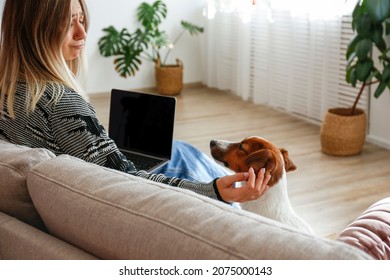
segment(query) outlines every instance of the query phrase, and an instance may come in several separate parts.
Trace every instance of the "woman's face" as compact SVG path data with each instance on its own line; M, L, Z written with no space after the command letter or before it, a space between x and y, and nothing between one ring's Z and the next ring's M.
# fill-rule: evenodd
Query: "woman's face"
M63 42L62 48L62 52L65 60L68 61L72 60L78 57L80 53L80 51L84 48L85 44L86 35L84 19L84 13L78 0L72 0L72 16L70 26L67 34Z

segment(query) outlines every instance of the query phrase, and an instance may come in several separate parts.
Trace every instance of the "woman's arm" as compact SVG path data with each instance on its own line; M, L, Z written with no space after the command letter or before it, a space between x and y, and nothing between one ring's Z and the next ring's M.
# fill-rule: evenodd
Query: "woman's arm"
M121 153L112 139L110 139L106 131L98 120L95 111L92 106L76 93L66 93L53 108L52 115L50 119L52 126L53 133L62 153L77 157L89 162L128 173L140 177L172 186L190 190L202 195L212 198L222 200L220 197L214 181L207 183L194 182L183 179L167 177L161 174L151 174L144 171L137 171L133 164Z

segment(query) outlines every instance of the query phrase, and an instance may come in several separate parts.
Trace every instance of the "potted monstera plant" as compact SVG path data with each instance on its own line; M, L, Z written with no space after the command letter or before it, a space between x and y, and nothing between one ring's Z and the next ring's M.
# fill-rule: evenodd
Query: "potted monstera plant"
M356 107L365 89L370 86L374 91L374 95L376 99L384 92L386 88L390 88L390 52L386 42L386 38L390 33L390 0L362 0L357 3L352 14L352 28L355 34L348 46L346 57L348 62L346 70L346 81L355 87L359 85L360 89L356 97L353 105L349 108L335 108L329 109L326 115L321 128L321 143L322 151L327 154L344 156L345 155L352 155L360 153L364 146L366 134L366 113L361 109Z
M173 95L181 93L183 85L183 63L178 59L176 59L176 64L167 64L168 59L172 49L187 31L191 35L197 35L205 30L201 27L184 20L180 21L181 31L172 42L165 31L160 29L160 25L167 16L167 5L162 1L158 0L151 4L144 2L139 5L136 11L136 17L141 27L132 32L125 28L118 30L112 26L103 29L104 35L100 38L98 43L100 52L103 56L108 57L113 56L114 60L115 70L123 77L134 76L139 70L143 60L150 61L155 64L156 81L157 91L162 94Z

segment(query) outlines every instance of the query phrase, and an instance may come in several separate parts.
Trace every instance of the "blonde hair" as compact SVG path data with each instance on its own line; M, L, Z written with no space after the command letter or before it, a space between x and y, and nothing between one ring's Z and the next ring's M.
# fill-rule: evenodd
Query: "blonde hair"
M64 87L69 87L85 97L86 96L77 79L85 67L85 54L83 49L79 57L67 63L62 54L62 44L70 25L72 0L6 0L4 5L1 28L0 49L0 115L5 113L3 108L7 105L9 115L14 118L13 102L17 83L21 81L26 83L27 87L26 106L26 111L32 111L43 94L49 83L56 89L53 98L54 103L62 97ZM78 0L85 14L84 22L86 32L88 29L88 16L85 0Z

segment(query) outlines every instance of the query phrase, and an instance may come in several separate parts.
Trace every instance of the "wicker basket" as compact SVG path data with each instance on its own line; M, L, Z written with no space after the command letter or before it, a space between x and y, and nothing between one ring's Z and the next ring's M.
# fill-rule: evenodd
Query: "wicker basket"
M321 128L321 143L322 151L327 154L339 156L346 156L359 154L362 150L365 142L366 132L366 115L364 111L360 109L356 109L355 115L350 115L350 109L346 108L336 108L328 110Z
M156 63L155 68L156 82L157 92L164 95L176 95L180 94L183 88L183 66L182 62L178 59L176 59L177 65L161 65L159 59Z

